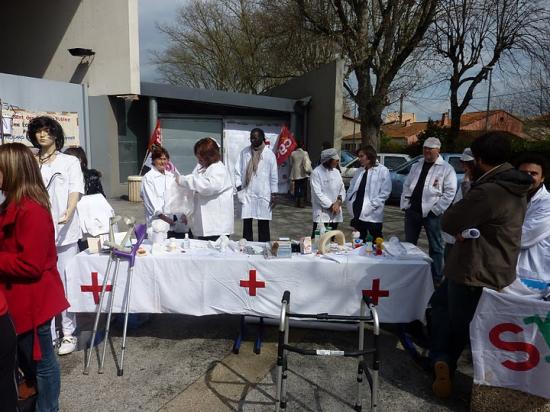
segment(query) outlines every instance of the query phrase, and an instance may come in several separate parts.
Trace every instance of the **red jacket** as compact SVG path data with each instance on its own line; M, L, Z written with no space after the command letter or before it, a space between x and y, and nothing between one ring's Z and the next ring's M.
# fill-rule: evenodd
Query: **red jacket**
M57 269L57 256L54 238L54 227L50 212L34 201L25 198L17 205L12 203L0 213L0 293L4 293L8 303L9 311L14 323L17 335L33 330L35 334L33 355L35 359L40 359L41 355L36 332L36 328L69 307L59 273Z

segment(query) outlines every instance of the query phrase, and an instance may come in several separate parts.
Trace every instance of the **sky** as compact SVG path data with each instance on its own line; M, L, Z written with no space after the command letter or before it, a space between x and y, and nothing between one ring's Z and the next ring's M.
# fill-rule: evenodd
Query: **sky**
M155 65L151 63L151 51L162 51L167 45L167 38L157 29L156 24L173 23L175 14L178 8L188 0L139 0L139 31L141 80L149 82L161 82L160 75L156 71ZM416 93L412 96L405 99L404 104L404 112L414 112L418 121L425 121L431 118L435 120L441 118L441 114L449 110L450 106L448 98L448 83L437 87L433 87ZM476 89L475 98L467 111L482 111L486 109L486 99L488 88L487 82L482 82ZM506 84L497 72L493 73L491 93L494 97L506 92ZM400 106L396 104L388 107L386 111L398 111Z
M167 41L163 34L158 31L155 24L173 23L175 13L180 6L186 3L186 0L139 0L138 4L139 20L140 61L141 80L151 82L160 82L159 76L156 72L155 65L150 63L152 50L158 51L162 50L166 47Z

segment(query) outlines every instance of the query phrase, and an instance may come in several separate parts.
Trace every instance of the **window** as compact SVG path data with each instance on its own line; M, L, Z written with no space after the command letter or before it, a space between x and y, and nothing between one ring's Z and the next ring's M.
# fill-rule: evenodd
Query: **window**
M394 169L403 164L407 161L405 158L397 156L385 156L384 161L384 165L389 169Z
M461 162L460 161L460 157L458 156L452 156L448 158L448 162L454 169L456 173L464 173L464 170Z

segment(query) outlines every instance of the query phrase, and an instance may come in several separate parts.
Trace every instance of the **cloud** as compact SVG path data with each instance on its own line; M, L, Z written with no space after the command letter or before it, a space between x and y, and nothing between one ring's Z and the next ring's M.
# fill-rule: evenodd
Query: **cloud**
M139 22L140 63L141 81L159 81L156 71L156 66L150 62L152 50L161 51L166 47L167 41L163 34L158 31L155 24L173 23L175 12L181 6L185 4L189 0L139 0L138 4Z

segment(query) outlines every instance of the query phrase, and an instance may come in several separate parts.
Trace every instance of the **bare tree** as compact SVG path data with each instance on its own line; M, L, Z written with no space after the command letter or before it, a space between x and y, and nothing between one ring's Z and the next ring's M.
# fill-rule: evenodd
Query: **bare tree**
M422 39L431 23L435 12L437 0L303 0L287 0L297 5L307 29L339 44L341 54L346 60L349 74L353 73L357 81L357 89L352 88L349 84L345 84L347 91L357 104L361 123L362 142L379 148L379 136L383 109L391 103L390 96L395 81L406 62L414 63L409 58Z
M306 73L336 58L336 48L334 44L314 36L310 32L303 30L294 13L280 7L271 7L270 3L257 0L192 0L178 10L175 24L157 27L168 36L170 44L166 51L154 54L154 59L163 78L173 84L181 84L193 87L252 93L261 93L289 79Z
M522 58L539 59L545 55L550 47L548 25L548 10L544 5L544 0L441 0L433 28L428 36L436 53L443 57L444 63L450 65L450 74L448 78L450 86L451 126L451 139L455 139L459 133L461 116L470 104L477 86L486 78L495 65L502 64L505 59L508 64L519 66Z

